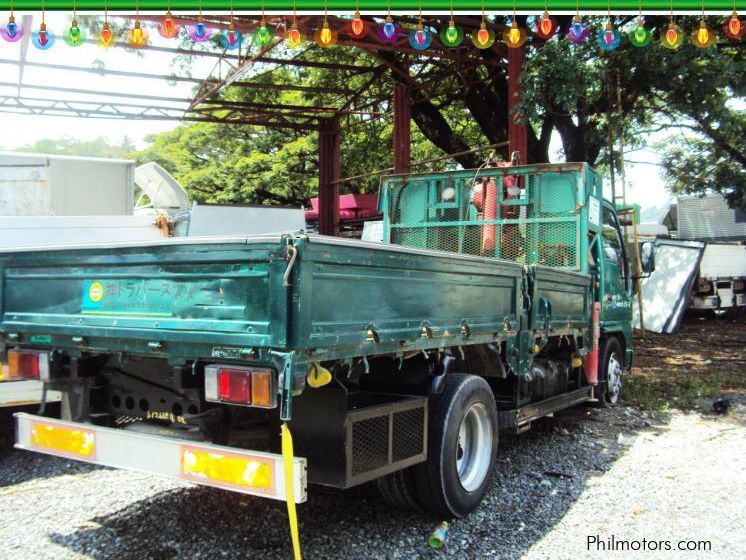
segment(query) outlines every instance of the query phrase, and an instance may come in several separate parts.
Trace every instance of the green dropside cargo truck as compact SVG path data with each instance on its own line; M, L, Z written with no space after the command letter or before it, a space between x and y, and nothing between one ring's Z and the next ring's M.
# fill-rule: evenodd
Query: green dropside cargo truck
M189 238L111 246L105 244L6 252L0 255L2 353L5 367L26 378L38 378L63 395L62 419L18 413L16 447L105 465L154 473L275 499L305 501L307 482L345 488L375 479L385 500L400 506L418 507L443 517L464 516L476 507L488 489L495 463L499 431L523 432L537 419L578 403L616 404L620 397L622 372L632 365L631 298L633 281L615 208L603 199L601 178L585 164L500 167L387 177L380 188L384 244L301 234L271 237ZM293 436L294 455L282 457L280 432L286 425Z

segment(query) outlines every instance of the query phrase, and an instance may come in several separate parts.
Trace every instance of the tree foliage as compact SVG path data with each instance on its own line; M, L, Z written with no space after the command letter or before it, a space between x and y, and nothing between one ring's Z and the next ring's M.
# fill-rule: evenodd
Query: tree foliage
M56 139L41 139L32 144L26 145L16 149L16 151L60 155L68 155L107 158L124 158L135 151L135 145L126 137L118 144L112 144L104 137L99 137L93 140L81 140L68 136Z
M661 149L671 187L685 193L715 188L727 192L743 190L745 121L742 102L746 96L744 48L721 42L713 49L701 50L686 42L679 51L667 51L656 41L642 50L626 44L612 53L601 52L593 39L584 45L572 45L563 37L544 42L533 39L528 46L528 58L521 81L523 91L517 114L528 124L529 161L548 162L550 138L558 134L567 161L585 161L595 165L610 163L608 138L623 139L626 146L644 147L647 130L688 130L696 140L676 146L670 143ZM391 92L396 83L407 85L413 122L412 160L424 159L508 140L508 100L506 53L498 48L475 52L469 44L470 55L451 58L415 57L396 51L367 52L348 47L321 49L312 46L303 56L307 59L381 68L372 82L369 74L316 68L282 67L251 77L252 81L310 86L335 86L360 92L354 106L367 107L378 115L352 116L343 121L342 176L359 175L391 166ZM305 202L317 191L317 138L315 133L242 126L194 124L155 137L153 145L137 157L161 161L182 182L196 199L205 201L297 204ZM335 94L228 87L219 93L225 100L278 103L322 107L340 103ZM461 167L477 167L484 158L483 154L465 154L454 159ZM374 191L379 180L375 177L346 185L349 190ZM668 25L668 18L653 16L645 19L656 35ZM704 158L709 162L706 175L681 175ZM480 17L458 18L467 32L479 29ZM636 24L634 18L621 17L614 24L626 31ZM606 21L602 18L589 18L593 38ZM683 29L694 29L699 20L692 17L679 19ZM506 22L501 19L492 23L499 33ZM560 25L569 26L571 16L560 16ZM720 24L716 17L707 20L712 29ZM429 167L442 168L455 163L445 161Z

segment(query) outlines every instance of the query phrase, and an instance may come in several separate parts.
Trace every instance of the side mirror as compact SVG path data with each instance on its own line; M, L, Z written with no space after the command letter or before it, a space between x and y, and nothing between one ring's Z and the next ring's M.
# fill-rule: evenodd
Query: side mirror
M654 242L650 241L646 241L640 245L640 257L642 277L649 277L651 273L655 271L655 257Z

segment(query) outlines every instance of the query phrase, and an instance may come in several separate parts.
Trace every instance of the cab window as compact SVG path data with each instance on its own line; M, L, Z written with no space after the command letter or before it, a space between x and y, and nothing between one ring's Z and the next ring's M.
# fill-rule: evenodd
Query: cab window
M626 266L622 242L616 218L612 211L607 208L603 208L603 227L602 244L604 256L606 260L617 264L619 268L619 272L622 278L626 278Z

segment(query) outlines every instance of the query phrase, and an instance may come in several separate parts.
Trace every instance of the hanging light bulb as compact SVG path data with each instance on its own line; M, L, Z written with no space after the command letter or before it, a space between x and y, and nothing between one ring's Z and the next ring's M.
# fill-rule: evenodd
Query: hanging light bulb
M735 1L734 4L734 9L730 17L723 25L724 34L732 41L739 41L744 35L746 31L746 27L740 19L735 9Z
M568 30L566 36L572 43L581 43L586 42L589 36L589 28L582 20L578 12L573 19L573 21Z
M495 35L493 29L488 29L486 20L485 7L485 0L482 0L481 5L481 18L480 27L477 32L471 34L472 42L475 47L479 49L487 49L493 46L495 39Z
M46 23L42 20L39 30L32 34L32 43L37 49L44 50L50 49L54 44L56 39L55 34L47 29Z
M271 43L275 36L275 31L273 27L267 25L263 15L259 27L255 30L254 37L255 41L261 48L267 47Z
M694 30L692 34L691 40L694 45L699 48L708 48L715 44L716 38L715 33L708 28L704 19L702 18L698 29Z
M167 38L175 38L178 34L180 30L179 26L174 19L169 7L165 15L157 27L159 33L162 37Z
M327 4L326 0L324 2L324 20L321 28L316 31L314 35L314 39L317 44L323 48L327 48L335 44L336 44L338 35L337 32L331 29L328 23L327 14Z
M297 48L303 44L306 40L305 35L298 29L296 14L296 5L295 0L293 0L293 19L290 28L286 28L284 35L285 44L289 48Z
M97 44L100 48L107 49L115 44L115 37L108 23L108 1L105 0L104 5L105 13L102 28L98 35L96 40Z
M200 43L209 41L212 34L212 30L204 21L200 15L194 25L186 27L188 37L194 42Z
M652 40L652 33L644 27L644 23L642 17L639 17L637 23L637 27L628 33L628 38L631 44L637 47L646 47Z
M135 48L143 48L147 46L149 37L147 30L142 28L141 22L138 18L134 23L132 30L126 30L125 40L128 46Z
M448 26L442 29L439 34L442 43L448 47L456 47L462 43L464 36L463 30L455 25L455 22L452 17Z
M409 45L416 50L424 50L430 47L432 43L432 32L424 27L422 21L420 21L416 29L409 33Z
M240 48L243 38L242 34L235 30L234 21L233 23L232 18L228 29L224 29L219 36L219 40L222 47L229 51L235 50Z
M535 30L536 35L541 39L546 40L550 38L556 33L558 25L557 24L556 19L550 16L547 10L545 10L542 16L539 20Z
M73 19L69 28L64 32L63 37L64 41L70 46L75 47L80 46L85 40L85 32L78 26L77 21Z
M660 42L662 46L668 49L673 50L680 48L683 43L684 35L680 27L671 21L666 29L661 32Z
M115 41L114 35L110 28L108 21L105 21L100 32L98 36L97 41L98 46L105 49L109 48L114 45Z
M383 25L379 27L377 33L380 40L385 43L394 43L399 37L401 33L400 27L393 20L389 12L386 18Z
M493 46L495 39L495 35L493 30L488 28L486 22L482 21L479 29L476 33L472 33L472 42L477 49L487 49Z
M48 50L54 45L56 37L54 33L48 30L45 21L45 2L42 0L42 12L39 30L33 33L31 39L32 44L39 50Z
M526 40L526 31L518 26L517 21L514 16L510 26L503 34L503 40L508 48L517 48L522 46Z
M604 51L611 51L617 49L621 42L621 34L613 28L611 21L609 20L606 24L604 29L597 35L597 43Z
M297 23L294 18L293 22L291 26L286 32L284 37L286 44L289 48L297 48L303 44L306 40L305 36L298 28Z
M7 23L0 28L0 35L5 41L12 42L16 42L22 38L23 34L23 27L17 23L14 16L13 5L13 1L11 0L10 7L10 14Z
M419 51L429 48L432 43L432 32L428 29L424 27L424 22L422 14L422 0L419 0L419 19L417 27L409 33L409 43L412 48Z
M356 11L351 22L351 29L353 37L359 38L365 34L366 30L366 26L364 21L361 17L359 10Z
M200 43L210 41L212 34L212 30L203 19L202 12L202 0L199 0L199 13L197 19L193 25L186 26L187 34L190 39L191 40L196 43Z

